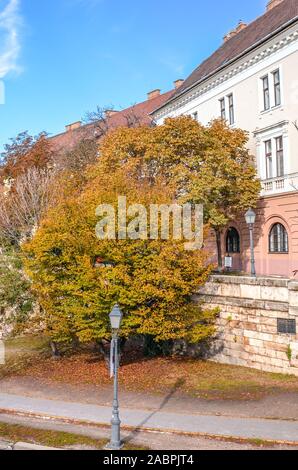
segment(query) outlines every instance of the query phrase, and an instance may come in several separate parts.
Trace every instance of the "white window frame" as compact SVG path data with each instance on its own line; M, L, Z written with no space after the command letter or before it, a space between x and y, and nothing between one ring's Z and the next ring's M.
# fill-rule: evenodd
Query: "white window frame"
M279 108L284 105L283 84L283 74L281 65L276 65L269 68L271 69L259 76L259 110L261 114L267 113L274 110ZM274 77L274 73L278 71L279 72L280 86L280 104L275 105L275 98ZM265 110L265 106L263 80L268 76L269 92L269 108Z
M219 99L220 115L221 118L225 120L227 119L226 106L226 101L225 97L223 97ZM224 118L223 116L224 113ZM223 107L222 105L223 103Z
M289 166L288 138L284 135L282 130L279 129L270 135L261 136L259 158L259 162L260 178L265 181L277 178L283 178L289 173L288 164ZM283 164L284 174L279 176L277 174L277 139L282 136L283 142ZM272 177L267 179L266 144L269 140L271 141L272 161Z
M284 137L282 133L280 133L275 136L264 141L263 142L263 155L265 163L265 169L266 167L266 142L271 141L272 163L272 176L271 178L267 178L267 170L263 175L263 179L268 180L266 179L282 178L286 175L285 166L285 148ZM283 144L283 168L284 170L283 175L278 175L277 154L278 151L277 146L277 140L278 138L282 138Z
M271 109L271 100L270 87L270 83L269 74L267 74L262 77L261 78L262 96L262 108L263 112L265 112ZM268 86L268 107L266 107L265 96L265 89L264 84L265 80L267 80Z
M231 92L226 95L221 97L218 101L219 107L219 114L222 119L222 111L221 104L223 100L224 102L225 116L225 120L228 122L231 127L235 126L236 121L235 106L235 92ZM230 117L230 104L229 99L232 95L233 103L233 117L234 119L232 123Z
M264 151L265 165L266 175L266 179L271 179L273 178L274 168L273 158L272 143L272 139L269 139L264 141ZM267 144L269 144L270 142L270 152L268 152L269 149ZM270 172L270 176L268 176L269 174Z
M272 78L273 88L273 92L274 106L272 107L277 107L281 106L282 102L282 98L281 93L282 89L281 78L281 73L279 68L278 68L271 72ZM278 71L279 77L279 89L280 87L279 95L280 101L277 105L276 101L275 90L274 76Z
M276 164L276 176L281 178L285 176L285 164L284 145L284 138L282 134L281 136L275 137L275 148L276 152L275 156ZM280 174L278 175L280 169L278 163L278 152L282 152L282 163L281 168L282 166L282 174ZM281 141L281 148L278 148L278 142Z

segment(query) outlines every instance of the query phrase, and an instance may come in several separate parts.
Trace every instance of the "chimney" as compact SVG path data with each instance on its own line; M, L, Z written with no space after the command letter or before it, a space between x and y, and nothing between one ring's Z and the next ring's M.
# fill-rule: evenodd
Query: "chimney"
M184 81L183 79L179 79L175 81L174 82L174 88L177 89L181 86L183 85Z
M282 3L283 0L270 0L267 5L266 10L266 11L270 11L271 10L275 7L281 3Z
M147 94L148 100L151 100L159 96L160 96L160 94L161 90L159 89L154 90L152 91Z
M110 109L112 110L106 110L105 113L106 118L110 118L114 115L118 113L118 111L116 110Z
M224 37L224 42L225 42L235 36L240 32L247 27L247 24L240 20L238 25L235 29L231 31L225 36Z
M67 125L66 126L66 132L70 132L77 129L81 127L81 121L77 121L77 122Z

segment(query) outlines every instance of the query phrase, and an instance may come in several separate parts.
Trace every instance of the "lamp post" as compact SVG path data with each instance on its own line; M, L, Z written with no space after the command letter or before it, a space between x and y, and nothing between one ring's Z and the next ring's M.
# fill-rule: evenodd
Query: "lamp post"
M113 405L111 425L112 425L111 432L111 440L108 446L108 449L115 450L119 450L122 448L122 444L120 436L120 426L121 422L119 416L118 386L119 351L118 347L119 341L119 336L118 336L123 316L122 312L117 303L112 310L110 314L110 320L112 331L111 356L111 376L114 376L114 392Z
M251 209L250 209L245 213L245 218L246 222L249 227L250 235L250 249L251 269L251 275L255 277L256 277L255 260L254 251L254 247L253 230L256 218L256 213Z

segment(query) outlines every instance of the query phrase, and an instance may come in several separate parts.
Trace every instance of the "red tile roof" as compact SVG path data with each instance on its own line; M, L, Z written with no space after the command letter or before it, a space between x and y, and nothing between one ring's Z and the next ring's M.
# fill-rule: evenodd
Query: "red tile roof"
M137 121L139 125L150 125L154 119L150 115L154 109L161 106L173 96L175 90L171 90L152 99L134 105L126 109L117 112L107 119L108 129L111 130L120 127L128 127L127 118L132 117ZM71 131L65 132L50 138L50 140L53 146L54 150L58 151L63 150L70 150L76 146L82 139L96 137L96 124L91 123L80 127Z
M237 34L229 39L217 50L208 58L195 69L169 101L180 96L194 86L215 73L257 46L261 43L265 41L270 37L286 27L290 23L298 20L298 0L283 0L282 2L248 25Z

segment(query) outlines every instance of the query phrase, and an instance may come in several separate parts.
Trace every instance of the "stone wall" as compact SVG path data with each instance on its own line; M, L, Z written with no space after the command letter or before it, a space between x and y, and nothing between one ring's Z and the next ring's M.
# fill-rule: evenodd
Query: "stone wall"
M241 276L223 276L217 275L212 277L200 292L196 299L210 307L219 307L221 312L217 322L217 335L210 351L210 357L213 361L250 367L265 371L298 375L298 324L296 334L283 334L277 332L277 319L294 319L298 322L298 282L286 279L270 278L256 278Z

